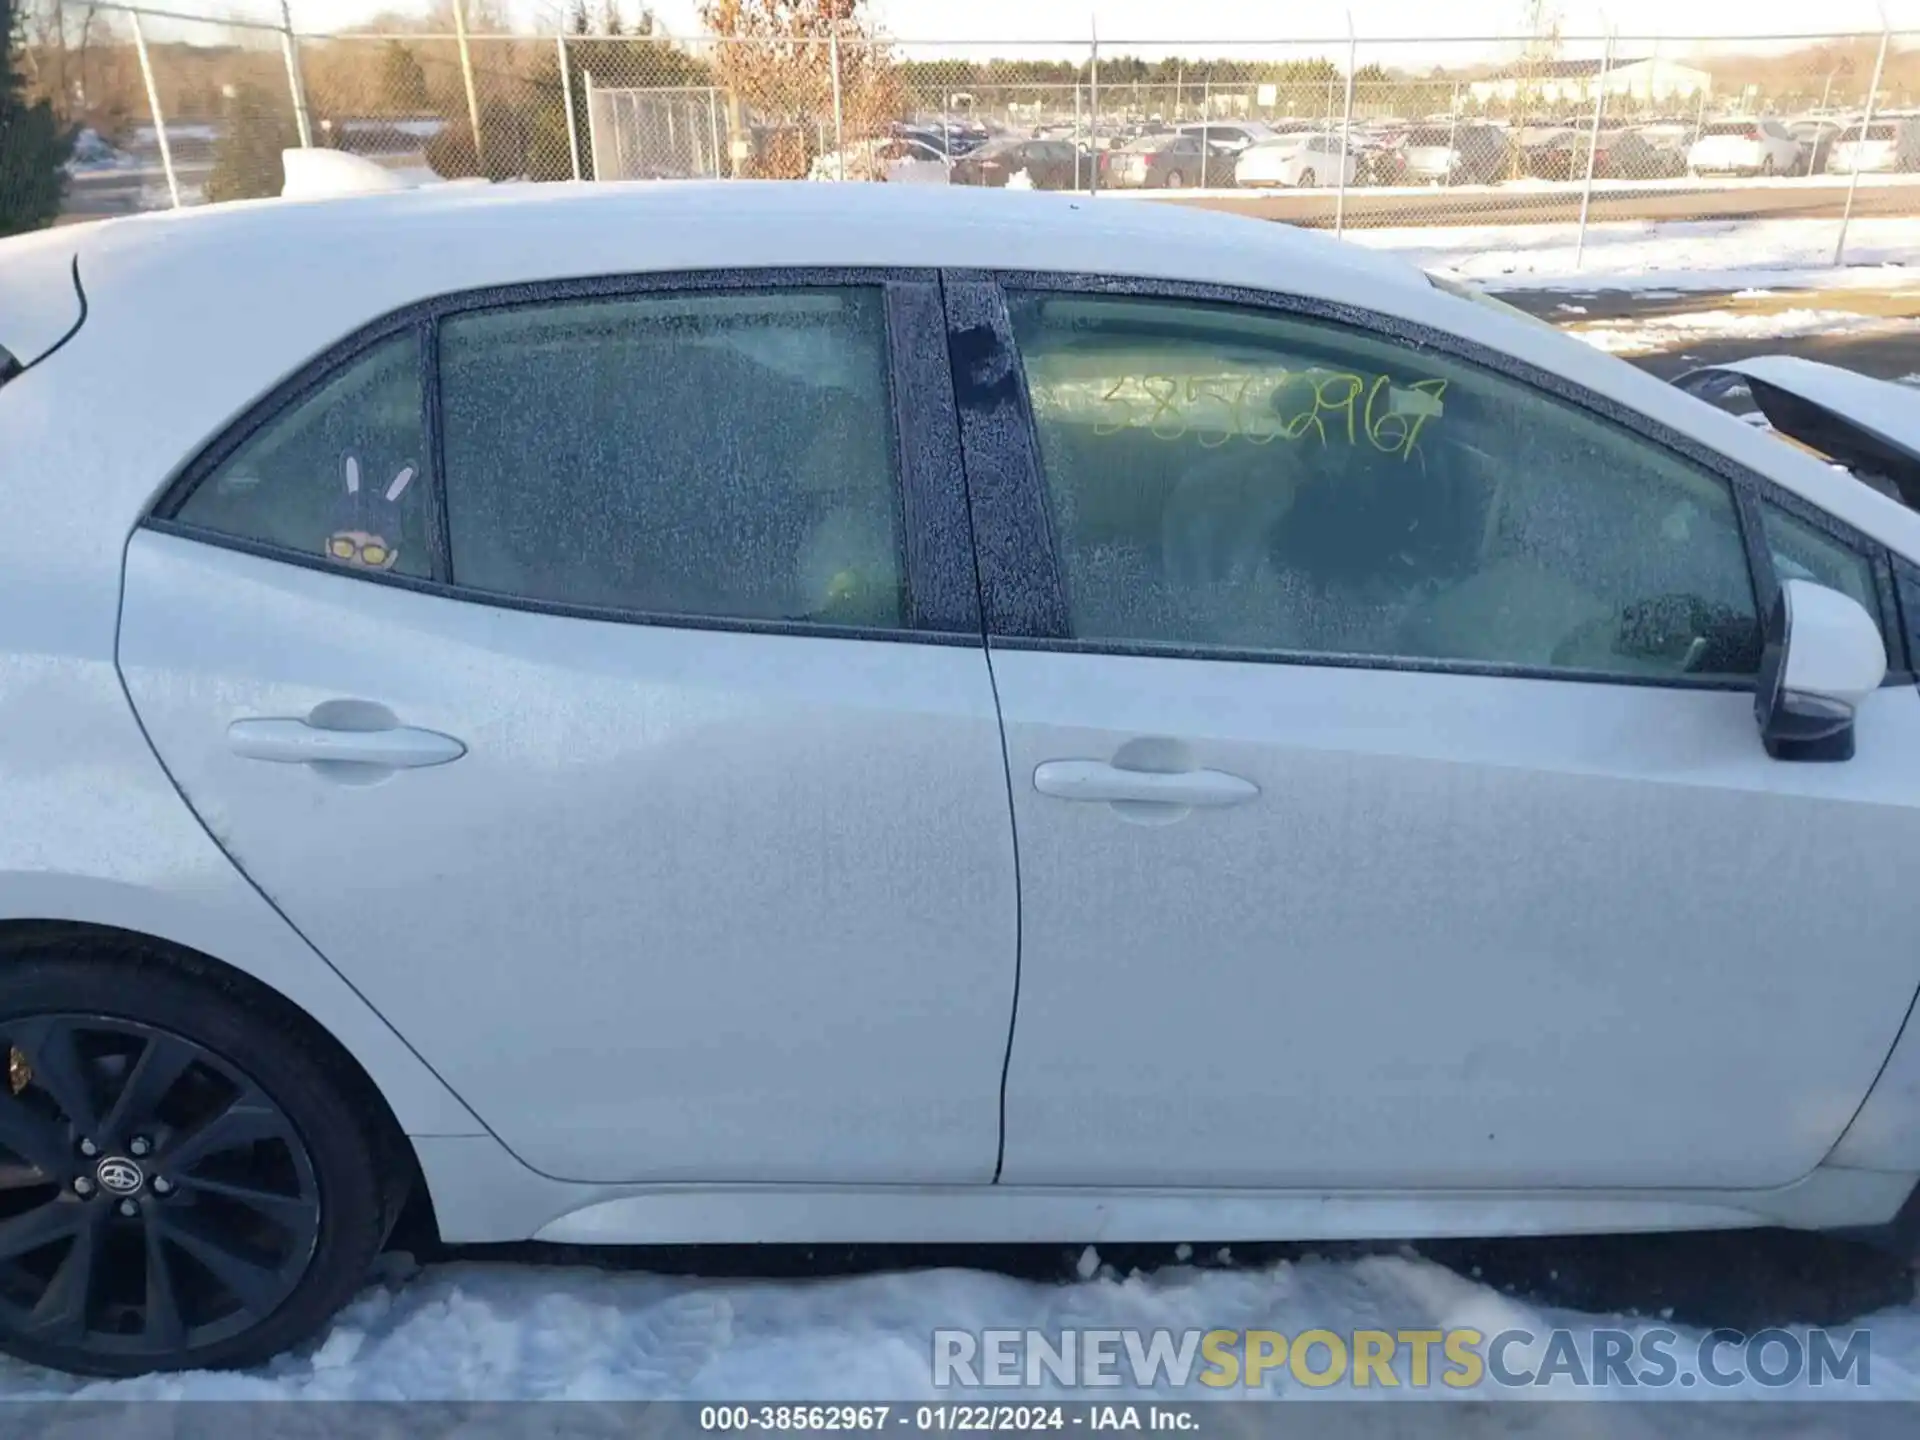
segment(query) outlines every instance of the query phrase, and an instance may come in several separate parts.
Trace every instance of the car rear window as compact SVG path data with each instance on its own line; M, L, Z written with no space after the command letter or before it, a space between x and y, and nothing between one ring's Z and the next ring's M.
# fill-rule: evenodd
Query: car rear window
M1750 137L1757 127L1751 122L1720 122L1706 126L1704 134L1708 136L1729 136Z
M1897 132L1896 126L1891 123L1880 124L1876 123L1868 127L1866 135L1869 140L1892 140L1896 138Z
M1409 133L1405 142L1409 147L1430 147L1447 146L1451 144L1454 134L1450 129L1434 128L1414 129Z

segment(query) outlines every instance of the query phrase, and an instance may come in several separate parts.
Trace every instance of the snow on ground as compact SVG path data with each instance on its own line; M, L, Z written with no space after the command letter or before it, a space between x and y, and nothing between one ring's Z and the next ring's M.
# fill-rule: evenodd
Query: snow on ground
M1831 267L1839 222L1819 219L1605 222L1589 225L1584 253L1579 253L1577 223L1349 229L1344 238L1370 248L1392 251L1424 269L1448 271L1496 290L1522 289L1732 291L1763 286L1886 289L1920 286L1920 220L1871 216L1851 222L1844 268Z
M321 1344L259 1372L85 1382L0 1362L0 1398L28 1399L684 1399L715 1400L1117 1399L1154 1394L1209 1400L1224 1393L1191 1382L1182 1390L1032 1391L959 1394L933 1386L933 1332L938 1328L1060 1331L1080 1328L1333 1330L1475 1328L1488 1337L1509 1329L1531 1330L1543 1340L1506 1352L1510 1370L1539 1365L1549 1329L1570 1326L1583 1353L1595 1325L1677 1332L1672 1350L1686 1371L1703 1332L1653 1317L1597 1317L1537 1308L1429 1261L1392 1253L1340 1260L1306 1258L1263 1267L1202 1269L1187 1265L1122 1275L1090 1254L1076 1283L1040 1283L981 1271L950 1269L810 1281L712 1281L597 1269L461 1263L393 1275L353 1301ZM1854 1398L1920 1398L1920 1315L1910 1309L1873 1316L1868 1386L1846 1388ZM1560 1398L1576 1392L1564 1381L1515 1391L1488 1384L1460 1393L1439 1385L1415 1392L1404 1351L1397 1358L1398 1390L1307 1389L1282 1368L1268 1375L1254 1398L1373 1395L1383 1398ZM1686 1398L1832 1397L1835 1389L1769 1388L1750 1381L1726 1390L1687 1387Z
M1903 317L1883 317L1844 310L1793 308L1768 312L1715 309L1642 318L1607 320L1568 327L1568 333L1608 353L1627 356L1660 352L1709 341L1758 340L1814 335L1878 336L1920 330L1920 320Z
M1826 194L1847 188L1851 176L1824 172L1811 176L1677 176L1645 179L1594 177L1594 194L1714 193L1759 190ZM1468 202L1516 195L1565 197L1571 204L1579 198L1585 182L1531 177L1478 184L1442 185L1438 183L1352 186L1347 194L1371 199L1379 197L1416 197L1430 201L1437 196ZM1098 192L1101 200L1133 201L1158 199L1245 198L1252 186L1159 188L1106 188ZM1920 172L1866 173L1859 177L1859 189L1902 188L1920 184ZM1269 194L1286 193L1333 197L1338 185L1307 187L1263 187Z

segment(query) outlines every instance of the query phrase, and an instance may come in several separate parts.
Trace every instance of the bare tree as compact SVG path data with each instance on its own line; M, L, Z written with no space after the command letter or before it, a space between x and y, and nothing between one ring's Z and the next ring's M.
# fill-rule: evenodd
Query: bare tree
M879 133L898 110L899 92L890 54L867 13L865 0L704 0L700 18L718 42L713 68L728 92L734 132L761 130L763 136L747 168L756 175L785 178L804 176L811 155L832 142L838 98L838 127L849 141Z

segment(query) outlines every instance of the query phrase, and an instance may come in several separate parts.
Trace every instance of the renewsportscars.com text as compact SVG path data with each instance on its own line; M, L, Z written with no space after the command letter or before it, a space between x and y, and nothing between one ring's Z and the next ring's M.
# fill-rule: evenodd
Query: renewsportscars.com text
M1643 1330L1597 1328L1589 1330L1364 1329L1344 1331L1070 1329L1053 1331L1004 1329L934 1331L931 1380L938 1389L1060 1388L1230 1391L1290 1386L1467 1390L1485 1386L1724 1390L1744 1386L1866 1387L1871 1382L1871 1340L1868 1330L1715 1330L1697 1338L1658 1326Z

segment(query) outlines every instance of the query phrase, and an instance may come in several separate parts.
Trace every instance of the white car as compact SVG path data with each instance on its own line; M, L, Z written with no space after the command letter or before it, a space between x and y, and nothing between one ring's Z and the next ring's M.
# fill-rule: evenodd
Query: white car
M1411 183L1444 184L1486 184L1505 178L1511 154L1509 138L1501 128L1486 123L1457 122L1440 125L1417 126L1408 131L1399 143L1404 177Z
M1349 140L1347 153L1343 156L1340 135L1308 134L1278 137L1244 149L1235 165L1235 184L1244 187L1279 186L1299 187L1338 186L1344 167L1346 184L1355 183L1362 146L1357 139Z
M905 184L948 184L950 176L950 160L924 141L899 136L861 141L849 145L845 152L830 152L817 156L810 166L808 179L816 181L858 180Z
M1890 116L1863 123L1858 121L1832 135L1826 169L1832 173L1910 171L1920 167L1920 119L1908 116Z
M1176 133L1191 136L1218 150L1234 154L1243 154L1248 148L1273 139L1276 131L1260 121L1226 121L1190 122L1176 126Z
M1904 615L1920 614L1920 515L1812 457L1569 337L1324 235L1181 208L944 187L696 184L468 187L226 206L53 230L0 244L0 836L0 1347L91 1374L256 1363L314 1333L356 1288L413 1183L448 1242L1223 1241L1887 1223L1920 1182L1920 888L1920 707Z
M1688 169L1694 174L1791 175L1801 167L1802 148L1780 121L1765 117L1720 119L1704 124L1687 154Z

